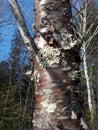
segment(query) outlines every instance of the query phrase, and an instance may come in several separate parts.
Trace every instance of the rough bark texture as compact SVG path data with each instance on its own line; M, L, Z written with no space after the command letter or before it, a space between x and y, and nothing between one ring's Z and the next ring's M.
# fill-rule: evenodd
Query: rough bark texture
M69 49L73 47L77 44L75 37L74 29L75 29L71 22L71 13L70 4L70 0L57 0L59 1L53 0L35 0L35 25L34 25L36 33L35 43L37 44L39 48L41 47L42 49L42 45L48 45L53 46L53 43L57 48L57 46L65 50Z
M75 130L80 129L81 108L81 104L79 95L76 89L78 89L75 87L79 87L79 79L75 77L74 72L77 71L78 67L78 62L75 55L74 56L75 53L71 51L66 51L66 53L63 53L62 51L63 58L61 62L60 60L60 63L53 67L50 67L46 69L42 68L39 68L38 73L38 80L36 80L35 95L35 106L34 119L33 124L35 128L34 130L41 130L39 129L46 130L53 130L51 129L58 130L56 129L64 130L66 129L71 130Z
M79 90L80 85L79 76L78 69L79 71L79 64L80 60L79 55L79 51L76 45L77 44L75 32L74 34L74 28L70 21L71 21L71 17L70 0L35 0L35 26L34 24L35 32L35 36L34 40L39 49L39 51L37 54L37 59L40 64L40 67L38 67L34 75L36 77L35 84L36 84L35 89L35 105L34 118L33 122L34 130L83 130L87 129L87 126L83 124L82 114L81 110L82 102L79 95L80 95L78 90Z
M71 19L70 1L68 0L35 0L35 26L34 24L35 30L35 39L34 37L35 42L39 49L39 51L35 52L35 48L32 48L31 43L32 43L30 35L28 33L24 19L18 4L17 0L10 0L11 7L13 8L14 15L16 19L19 29L26 45L30 53L31 59L31 63L34 62L34 67L32 63L32 66L35 70L32 79L35 79L35 105L34 118L33 122L34 130L83 130L83 127L85 127L84 130L87 129L86 124L85 126L82 117L81 109L82 103L80 99L78 88L80 87L79 74L78 72L79 68L79 56L78 52L79 52L78 48L74 46L78 43L77 42L76 37L74 33L74 29L70 21Z

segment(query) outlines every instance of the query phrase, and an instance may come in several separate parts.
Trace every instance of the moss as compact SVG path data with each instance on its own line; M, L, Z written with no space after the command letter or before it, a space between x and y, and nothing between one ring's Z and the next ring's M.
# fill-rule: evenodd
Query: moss
M90 113L89 109L86 109L84 112L85 117L88 122L90 122L90 117L91 119L90 114Z
M87 108L84 112L85 116L88 122L89 120L90 122L90 117L91 119L90 114L89 108L88 110ZM98 120L98 110L96 110L95 119L96 120Z

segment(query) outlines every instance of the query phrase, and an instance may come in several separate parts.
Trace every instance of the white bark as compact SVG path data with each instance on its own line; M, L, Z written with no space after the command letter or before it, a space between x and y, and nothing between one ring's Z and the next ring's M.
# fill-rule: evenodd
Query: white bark
M87 49L86 51L88 43L86 40L86 33L87 29L86 31L87 25L87 2L85 2L85 5L83 13L83 29L82 34L83 32L83 39L84 37L83 42L82 48L83 50L83 59L84 71L86 82L87 88L88 100L88 104L91 115L91 122L93 122L94 121L95 107L94 95L92 83L91 79L88 72L87 57L87 51L86 53ZM94 37L94 35L96 31L97 30L95 30L93 35L91 35L93 36L89 38L89 39L93 39L91 38Z
M25 44L26 44L27 47L29 51L33 51L32 45L31 41L32 43L31 39L31 36L30 35L27 27L23 16L19 7L17 0L9 0L11 6L13 11L14 16L15 16L18 27L20 32Z
M36 60L36 56L35 56L37 48L34 43L28 29L26 25L26 23L22 14L19 6L17 0L9 0L9 2L11 6L14 16L16 20L16 22L18 26L20 33L24 41L24 43L26 46L29 52L30 56L31 63L31 67L37 68L38 64Z
M89 74L89 72L87 62L87 51L89 44L90 46L91 41L96 34L98 33L98 28L97 30L98 26L92 34L92 36L88 36L89 32L93 29L94 23L96 19L96 17L92 24L88 27L90 28L87 28L88 22L87 20L89 16L87 14L88 9L88 5L92 3L92 1L90 0L89 1L85 1L85 4L84 1L81 1L80 10L78 10L78 18L80 17L81 20L78 22L78 27L79 25L80 29L78 33L80 37L80 41L82 44L82 49L83 55L82 59L83 57L84 72L86 81L87 89L88 99L88 103L89 109L91 113L91 118L94 118L93 115L95 111L95 106L94 95L92 83L91 78Z

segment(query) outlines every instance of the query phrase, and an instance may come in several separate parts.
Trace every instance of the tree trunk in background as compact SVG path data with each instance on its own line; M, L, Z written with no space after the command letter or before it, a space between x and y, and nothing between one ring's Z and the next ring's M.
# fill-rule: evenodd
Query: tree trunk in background
M93 33L92 31L92 35L88 37L88 33L87 35L88 30L92 30L93 27L94 29L93 25L91 29L90 27L88 28L87 29L88 22L87 20L91 19L89 18L91 14L90 13L88 18L88 12L87 14L88 8L88 6L92 6L94 3L94 1L86 1L84 4L83 16L82 17L83 21L82 25L83 23L82 27L83 26L82 30L83 38L82 48L83 56L83 60L84 72L86 81L87 89L88 101L88 105L90 113L91 120L90 121L90 125L91 129L94 129L95 125L94 126L95 122L96 109L96 105L95 100L94 98L95 98L94 93L92 81L91 76L92 74L89 73L89 69L87 59L88 55L87 54L87 49L88 47L86 46L90 46L88 44L88 39L90 39L94 38L94 37L96 34L97 27ZM90 25L90 22L89 23ZM94 22L93 23L94 25ZM89 43L90 45L90 42Z
M80 93L78 90L80 86L79 73L78 74L79 68L79 64L80 60L79 55L79 51L77 43L77 38L75 35L73 26L71 22L71 17L70 0L35 0L35 36L34 40L36 44L36 45L39 49L39 51L35 51L34 44L32 49L32 41L25 23L25 21L21 12L20 8L19 8L17 0L10 0L10 3L20 31L22 37L30 53L31 59L31 64L33 69L34 66L34 73L32 77L33 80L34 78L35 84L35 107L33 123L34 130L87 130L87 127L82 118L82 103L80 97Z
M35 26L34 24L35 32L35 36L34 40L39 49L38 53L37 54L37 59L39 63L39 66L34 74L35 78L36 76L35 85L35 105L34 118L33 122L34 130L82 130L87 129L87 127L84 123L82 117L82 103L80 97L79 91L78 90L80 86L79 73L78 74L79 68L79 64L80 60L79 55L79 49L77 44L77 40L76 36L74 32L74 28L71 22L71 20L72 14L71 16L70 0L57 0L59 1L53 0L35 0Z
M83 49L84 53L83 58L83 62L85 75L87 87L88 99L88 105L90 113L91 118L90 123L90 127L93 129L94 128L95 120L96 106L94 98L94 93L91 79L90 78L88 73L87 60L87 55L86 50L85 43L83 43Z

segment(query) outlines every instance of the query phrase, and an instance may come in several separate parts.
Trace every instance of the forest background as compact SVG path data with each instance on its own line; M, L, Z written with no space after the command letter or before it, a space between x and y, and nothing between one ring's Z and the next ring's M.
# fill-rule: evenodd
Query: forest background
M16 24L15 19L11 10L8 0L1 0L0 3L0 130L19 130L28 129L32 128L33 113L34 95L34 90L33 83L30 78L26 73L29 70L30 66L29 54L27 49L23 42L22 38L19 32L18 28ZM95 96L90 98L94 98L95 107L97 108L96 111L96 115L94 118L95 125L96 129L97 130L98 126L97 124L98 118L98 64L98 30L97 32L98 24L98 11L97 2L92 0L90 4L88 0L89 5L86 10L90 17L86 17L87 30L85 31L89 33L86 36L87 42L83 48L83 43L80 51L81 61L80 67L81 77L81 92L83 97L84 111L88 125L90 125L89 123L91 118L90 113L89 107L89 103L87 97L88 93L87 82L88 78L90 79L90 83L92 87ZM24 1L22 0L18 0L20 7L25 19L27 26L32 37L33 39L34 33L34 29L33 31L32 25L34 22L34 14L33 10L34 2L33 0ZM82 37L83 33L84 33L82 29L84 25L85 20L81 22L81 18L84 12L82 12L84 8L81 8L85 6L78 0L77 0L72 3L73 18L73 22L77 29L77 30L79 37ZM89 75L84 75L86 74L85 69L85 53L86 55L86 60L87 74ZM85 48L86 46L86 50L82 50Z

